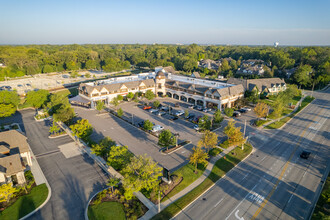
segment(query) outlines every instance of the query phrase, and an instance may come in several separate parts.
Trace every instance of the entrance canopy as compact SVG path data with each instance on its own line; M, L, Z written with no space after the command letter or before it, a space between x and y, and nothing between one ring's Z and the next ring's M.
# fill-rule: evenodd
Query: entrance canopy
M78 95L74 97L69 99L70 103L73 104L85 106L90 106L91 102L91 101L79 95Z

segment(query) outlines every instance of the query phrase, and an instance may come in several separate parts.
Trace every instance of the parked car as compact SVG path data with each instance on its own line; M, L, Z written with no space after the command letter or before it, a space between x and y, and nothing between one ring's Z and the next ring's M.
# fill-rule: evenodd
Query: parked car
M166 112L158 111L153 113L157 115L159 116L162 116L166 114Z
M196 108L197 110L202 111L203 109L203 107L201 106L197 106Z
M179 107L179 103L175 103L175 107Z
M180 116L184 114L184 111L182 110L180 110L175 113L176 116Z
M188 108L193 109L194 109L195 106L193 105L189 105Z
M312 152L306 151L305 150L301 152L303 153L300 154L300 157L304 159L308 159L311 153Z
M159 125L155 125L154 127L153 125L152 132L156 132L160 131L164 129L165 128Z
M172 116L168 119L170 120L174 120L173 121L178 119L178 117L176 116Z
M150 109L149 112L151 113L158 112L158 110L156 109Z
M246 113L247 111L247 110L243 108L237 111L241 112L239 113Z
M23 87L23 85L22 84L18 84L17 87Z
M234 117L238 117L242 115L241 114L239 111L234 111L233 115Z
M198 116L192 120L194 121L192 122L198 123L199 121L202 117L203 116Z
M194 127L193 128L197 131L199 131L199 126L198 125L194 125Z
M251 108L245 107L241 109L245 109L247 111L251 111Z
M169 109L169 107L167 106L161 106L161 108L160 109L164 111L168 111Z
M145 106L144 105L143 110L148 110L152 108L151 106Z
M31 84L28 83L25 85L31 87Z
M189 119L196 117L195 116L195 114L189 113L189 115L184 118Z

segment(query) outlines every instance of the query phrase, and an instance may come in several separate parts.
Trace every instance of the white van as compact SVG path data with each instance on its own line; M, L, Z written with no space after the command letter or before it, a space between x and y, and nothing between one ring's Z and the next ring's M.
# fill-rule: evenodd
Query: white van
M165 128L159 125L155 125L154 127L153 125L152 132L156 132L160 131L164 129Z

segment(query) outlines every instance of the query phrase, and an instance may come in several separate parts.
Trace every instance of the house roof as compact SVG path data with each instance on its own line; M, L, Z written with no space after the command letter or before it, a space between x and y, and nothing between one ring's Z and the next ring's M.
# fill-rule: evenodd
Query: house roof
M24 170L24 168L21 161L20 156L17 154L9 156L1 158L0 159L0 172L4 173L8 176L16 174Z
M10 130L8 131L0 132L0 145L3 145L9 148L10 150L10 154L22 153L27 152L29 151L29 147L28 145L26 136L25 136L16 130Z
M285 85L285 81L279 78L271 78L253 79L247 79L249 80L243 79L235 78L231 78L226 82L230 84L235 84L237 85L241 84L246 89L251 90L255 88L256 88L260 91L264 91L266 88L270 88L274 86L275 85L279 86L280 85Z
M191 74L193 76L191 77L200 78L200 74L198 72L194 72Z
M168 66L163 68L165 72L170 73L175 73L175 69L171 66Z

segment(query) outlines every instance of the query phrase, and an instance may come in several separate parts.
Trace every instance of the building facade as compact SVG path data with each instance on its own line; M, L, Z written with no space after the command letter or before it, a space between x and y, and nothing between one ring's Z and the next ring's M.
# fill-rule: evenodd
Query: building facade
M97 101L102 101L106 104L109 104L113 99L119 95L125 96L130 92L134 93L139 92L145 93L148 89L159 96L167 95L168 97L204 107L215 108L221 109L225 107L232 107L238 100L244 96L244 89L242 85L234 85L211 80L195 78L187 76L177 75L170 72L166 72L165 68L157 68L157 73L154 72L139 74L133 76L119 77L95 82L79 84L79 95L69 100L73 104L79 103L88 107L94 108Z

